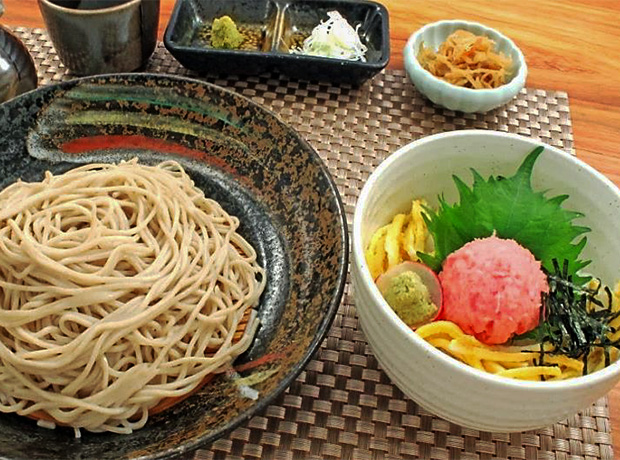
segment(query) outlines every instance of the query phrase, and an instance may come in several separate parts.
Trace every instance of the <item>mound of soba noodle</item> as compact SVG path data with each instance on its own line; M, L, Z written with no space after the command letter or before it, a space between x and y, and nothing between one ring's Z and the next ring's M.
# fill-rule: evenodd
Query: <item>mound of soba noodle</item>
M41 183L16 182L0 193L0 410L89 430L128 433L145 425L150 409L166 398L177 398L195 389L207 375L223 370L250 345L257 323L253 315L241 340L232 339L246 310L256 305L265 283L264 270L257 264L255 250L237 233L238 219L227 214L216 201L204 197L178 163L170 161L146 167L135 160L117 165L101 164L83 166L56 177L48 172Z

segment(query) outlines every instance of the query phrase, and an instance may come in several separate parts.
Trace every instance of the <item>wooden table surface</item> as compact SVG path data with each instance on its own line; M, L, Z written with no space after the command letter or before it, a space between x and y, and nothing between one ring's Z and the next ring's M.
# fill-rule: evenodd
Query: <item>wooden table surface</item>
M620 186L620 4L614 0L522 0L515 2L500 0L381 0L390 12L391 56L390 68L403 68L402 51L408 36L424 24L442 19L465 19L481 22L502 32L513 39L525 54L529 69L527 86L542 89L567 91L569 95L576 153L579 157L602 172ZM6 10L1 23L14 26L44 27L36 0L4 0ZM613 433L620 433L620 384L610 393L610 408ZM175 0L161 0L160 38L164 31ZM614 437L615 454L620 456L620 434Z

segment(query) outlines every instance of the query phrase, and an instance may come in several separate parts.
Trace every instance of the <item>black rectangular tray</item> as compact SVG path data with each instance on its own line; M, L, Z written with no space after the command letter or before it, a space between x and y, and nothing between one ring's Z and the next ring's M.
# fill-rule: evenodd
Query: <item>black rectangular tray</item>
M279 72L296 78L339 82L360 83L381 71L388 63L390 56L388 12L384 6L373 1L323 0L177 0L164 36L165 46L180 63L189 69L202 73L249 75L267 72ZM337 10L353 27L359 27L358 32L362 41L368 48L365 62L289 53L289 49L300 44L316 25L328 18L327 11ZM213 20L224 15L230 16L245 35L252 37L242 50L215 49L211 47L208 35Z

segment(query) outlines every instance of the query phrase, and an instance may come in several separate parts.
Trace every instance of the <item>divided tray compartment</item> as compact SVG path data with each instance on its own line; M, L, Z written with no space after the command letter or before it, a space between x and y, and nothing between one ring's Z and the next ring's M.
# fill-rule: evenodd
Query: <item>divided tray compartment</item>
M249 75L275 71L292 77L337 82L361 83L385 68L390 58L388 11L381 4L371 1L325 0L177 0L164 36L165 46L184 67L201 73ZM316 25L328 19L327 12L336 10L358 31L361 40L368 48L365 62L292 53L291 49L298 48ZM210 30L214 19L226 15L232 17L245 39L239 50L215 49L210 45Z

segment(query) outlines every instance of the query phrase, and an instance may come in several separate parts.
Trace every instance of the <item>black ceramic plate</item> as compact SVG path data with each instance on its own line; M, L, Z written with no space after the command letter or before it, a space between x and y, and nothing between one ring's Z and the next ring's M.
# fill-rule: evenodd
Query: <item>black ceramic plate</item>
M387 65L390 55L388 13L386 8L378 3L370 1L332 0L177 0L164 37L165 46L182 65L198 72L226 74L259 74L263 72L280 72L298 78L340 82L360 83L376 74ZM359 27L358 32L362 41L368 48L365 62L292 54L288 51L299 45L315 26L328 18L327 12L336 10L354 27ZM210 46L209 32L213 20L227 14L235 21L246 36L253 38L242 45L243 50L231 50L215 49Z
M241 233L256 247L261 262L267 269L268 284L257 310L262 324L251 347L235 364L273 354L277 359L250 372L277 368L278 372L256 386L260 396L257 402L243 397L231 381L219 376L190 398L150 419L145 427L129 435L82 433L82 439L75 439L73 431L65 428L50 430L38 427L32 420L15 415L0 415L0 459L108 459L172 457L202 446L232 429L266 406L295 379L325 336L340 303L346 275L348 251L348 237L343 207L331 176L314 150L291 129L269 112L237 94L197 81L171 77L134 74L81 79L33 91L0 106L0 189L18 179L41 180L45 171L62 172L88 161L112 161L137 156L147 163L172 158L182 163L199 187L242 220Z

